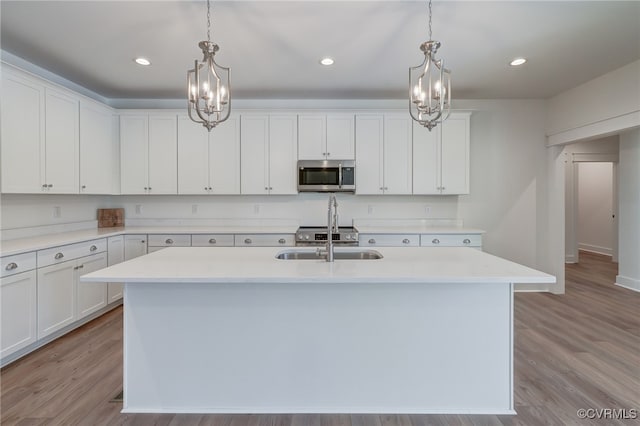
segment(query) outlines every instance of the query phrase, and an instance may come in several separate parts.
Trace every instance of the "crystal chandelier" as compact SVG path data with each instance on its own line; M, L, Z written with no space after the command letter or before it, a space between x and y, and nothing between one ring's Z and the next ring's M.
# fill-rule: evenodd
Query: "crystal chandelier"
M207 0L207 41L201 41L198 45L202 50L204 56L200 64L196 58L194 68L187 71L188 111L190 119L201 124L210 131L229 117L231 108L230 95L230 69L216 64L214 56L219 49L217 44L211 42L210 31L211 22L210 11L210 1Z
M425 58L422 64L409 68L409 106L411 118L431 131L438 123L447 119L450 113L451 107L451 71L445 68L443 60L434 58L441 43L432 39L432 4L429 0L429 40L421 44L420 49L424 52Z

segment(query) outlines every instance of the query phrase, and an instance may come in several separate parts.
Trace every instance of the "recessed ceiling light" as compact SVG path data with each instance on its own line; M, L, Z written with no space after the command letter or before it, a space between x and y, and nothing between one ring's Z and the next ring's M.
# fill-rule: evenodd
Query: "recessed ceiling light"
M139 57L134 59L135 62L140 65L147 66L151 64L151 62L147 59L143 57Z
M523 58L517 58L513 60L510 63L511 66L518 66L522 65L527 62L527 59Z
M326 58L322 58L320 61L321 64L327 66L335 64L333 59L329 57L324 57Z

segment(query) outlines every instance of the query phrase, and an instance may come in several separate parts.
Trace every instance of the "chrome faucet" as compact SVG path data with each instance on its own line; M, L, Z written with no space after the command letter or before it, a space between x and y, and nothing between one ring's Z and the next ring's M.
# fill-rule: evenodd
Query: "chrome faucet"
M318 249L318 256L324 256L327 262L334 262L334 253L333 232L338 233L338 204L334 193L330 193L328 204L327 227L327 240L325 250Z

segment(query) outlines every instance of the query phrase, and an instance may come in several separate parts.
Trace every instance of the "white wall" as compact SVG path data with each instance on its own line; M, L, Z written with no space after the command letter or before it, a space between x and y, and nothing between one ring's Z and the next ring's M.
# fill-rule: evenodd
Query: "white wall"
M613 249L613 163L584 162L579 164L578 171L578 208L577 239L579 249L608 255L612 255Z
M619 191L619 269L616 284L640 291L640 128L620 135Z

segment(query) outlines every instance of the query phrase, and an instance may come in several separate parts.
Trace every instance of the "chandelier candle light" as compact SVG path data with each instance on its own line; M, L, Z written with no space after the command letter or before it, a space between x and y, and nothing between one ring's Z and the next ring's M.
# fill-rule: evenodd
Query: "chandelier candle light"
M202 50L204 56L200 64L196 59L194 68L187 71L188 113L191 120L201 124L209 130L228 119L231 107L230 96L230 69L219 65L215 62L214 55L219 49L218 45L211 42L210 31L211 22L210 13L210 1L207 0L207 41L201 41L198 45Z
M448 118L451 108L451 71L445 68L443 60L434 58L441 43L432 39L432 0L429 0L429 40L421 44L420 48L425 56L423 63L415 67L409 68L409 107L411 118L431 131L437 125Z

